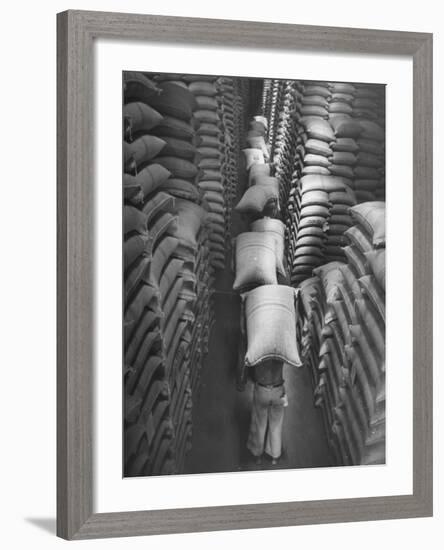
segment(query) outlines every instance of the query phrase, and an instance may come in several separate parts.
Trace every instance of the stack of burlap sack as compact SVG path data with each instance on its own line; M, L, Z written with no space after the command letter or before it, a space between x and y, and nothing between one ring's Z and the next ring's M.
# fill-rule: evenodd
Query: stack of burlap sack
M272 149L272 170L279 179L280 189L280 210L287 229L286 241L288 262L292 267L292 282L296 285L310 275L312 268L325 262L345 259L342 247L344 243L343 234L352 224L347 208L358 203L384 197L385 182L384 175L384 86L331 82L309 81L271 81L271 99L263 98L263 104L271 103L269 115L274 119ZM301 211L302 182L306 176L317 177L322 191L327 184L329 196L319 204L310 203ZM317 249L306 249L307 237L316 240ZM340 180L341 186L333 188Z
M302 322L302 356L304 364L309 367L313 377L315 402L322 409L329 440L340 464L377 464L385 462L385 205L381 202L369 202L350 207L350 213L356 225L344 232L349 244L344 248L349 263L332 262L316 268L312 277L303 281L300 286L302 309L304 313Z
M124 234L124 276L125 298L124 308L125 396L125 475L141 475L180 472L191 438L191 391L198 375L207 344L212 317L211 300L214 253L213 240L209 239L214 215L198 184L203 181L220 181L212 174L220 174L220 157L223 150L217 142L206 141L218 129L214 77L190 77L183 75L148 75L126 72L124 76Z
M296 129L296 118L294 114L299 107L302 85L296 81L284 81L280 107L278 111L277 122L273 147L272 163L275 168L275 174L281 183L280 190L280 201L283 210L282 213L285 217L285 207L287 203L293 180L293 176L298 176L298 153L297 149L298 141L298 133Z
M226 250L229 249L231 230L231 215L234 201L237 195L237 188L240 168L239 163L239 152L241 148L240 137L243 133L243 127L242 120L244 108L242 103L244 103L239 80L227 77L222 77L218 79L219 99L220 103L219 107L221 115L223 133L222 138L224 145L224 155L221 172L222 176L225 222L225 240Z
M297 287L300 282L311 275L314 268L327 262L337 260L346 260L342 248L345 242L343 234L353 223L348 209L356 203L355 196L346 179L340 177L316 175L305 175L299 181L289 199L287 207L287 231L286 238L287 260L290 267L292 284Z
M268 141L273 152L274 146L279 120L279 113L282 103L282 99L284 92L285 81L275 79L271 81L270 91L267 100L268 109L262 113L268 122Z
M272 99L273 79L264 79L263 84L261 102L261 108L260 113L268 120L270 120L270 116L272 108Z

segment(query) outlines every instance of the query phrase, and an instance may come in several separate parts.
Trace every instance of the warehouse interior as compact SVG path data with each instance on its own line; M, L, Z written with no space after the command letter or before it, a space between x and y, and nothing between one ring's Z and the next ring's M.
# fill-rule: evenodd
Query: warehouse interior
M264 79L219 76L123 72L123 255L124 277L123 300L124 476L233 472L256 469L304 468L385 463L385 86L380 84ZM276 465L265 459L258 464L246 449L252 396L251 382L238 388L241 291L254 287L254 277L261 260L246 267L251 279L237 286L242 257L238 249L241 235L257 234L258 223L271 219L281 227L279 254L270 281L298 290L296 343L303 367L285 366L285 379L288 401L283 430L283 455Z

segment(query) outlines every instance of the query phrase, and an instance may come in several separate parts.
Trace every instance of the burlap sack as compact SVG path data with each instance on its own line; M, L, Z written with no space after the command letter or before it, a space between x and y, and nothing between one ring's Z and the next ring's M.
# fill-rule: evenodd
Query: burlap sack
M212 82L199 81L195 81L190 83L188 87L191 92L195 95L213 97L217 95L217 90L216 85Z
M196 132L192 125L188 122L175 117L168 116L164 116L162 121L151 130L151 134L162 137L165 136L191 141L195 138Z
M270 185L254 185L247 190L235 208L236 211L247 214L260 214L267 208L272 205L277 205L278 201L278 193L275 187Z
M161 93L157 94L151 98L149 104L161 114L178 118L185 121L190 121L194 111L198 108L193 94L187 89L170 82L165 82L160 85Z
M286 276L286 271L284 266L285 244L284 240L285 236L285 224L280 220L267 217L268 218L262 218L255 221L251 224L251 230L255 232L264 232L272 234L276 242L276 266L278 271L281 275Z
M152 193L168 179L171 174L169 170L159 164L152 164L147 166L140 172L135 177L128 174L123 174L123 183L124 199L136 204L143 203L145 197Z
M192 180L199 174L199 170L197 166L193 163L188 160L176 157L170 156L162 156L156 158L156 163L157 163L163 166L168 170L169 170L173 177L181 179L188 179Z
M146 104L141 102L135 102L124 105L123 110L123 115L125 123L125 130L128 136L133 138L137 136L138 133L143 132L147 132L159 124L163 119L162 115Z
M264 176L270 176L271 174L271 168L270 164L266 163L268 164L253 164L250 169L249 172L249 184L250 186L254 184L257 177Z
M137 139L133 142L129 143L125 141L123 143L124 163L125 171L132 172L136 169L139 171L164 148L166 144L165 141L157 137L146 134Z
M233 289L236 290L254 285L271 284L277 284L276 271L277 271L276 256L276 240L272 234L264 232L246 232L238 235L236 239L235 262L235 280L233 284Z
M352 217L358 224L362 225L367 232L372 238L373 246L377 248L385 247L386 232L385 223L385 202L377 201L363 203L354 206L349 210Z
M242 150L245 156L246 164L246 169L249 170L255 164L263 164L265 163L265 159L262 151L257 149L247 148Z
M312 116L305 116L300 120L303 125L309 138L316 139L329 143L336 140L336 138L332 128L329 122L325 120L318 117Z
M296 326L297 322L295 302L300 291L285 285L266 284L242 295L244 305L247 334L247 349L245 360L246 366L254 366L268 359L280 360L294 367L302 366L297 343L296 332Z
M206 218L206 211L198 205L183 199L177 199L176 204L178 220L176 236L185 245L193 249L197 249L197 236L200 229Z

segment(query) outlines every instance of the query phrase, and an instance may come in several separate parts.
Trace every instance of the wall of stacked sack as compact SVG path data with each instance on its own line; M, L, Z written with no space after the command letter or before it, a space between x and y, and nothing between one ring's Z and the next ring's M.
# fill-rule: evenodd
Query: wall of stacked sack
M213 318L212 297L217 272L224 268L229 247L232 204L237 188L239 164L238 153L244 133L244 106L249 84L233 78L126 72L124 76L123 134L124 258L124 418L124 467L126 476L180 473L183 469L185 457L191 445L193 396L197 393L202 362L208 350L208 341Z
M301 356L312 372L315 403L322 408L327 434L339 464L369 464L385 462L385 174L384 87L376 85L298 81L266 80L264 84L261 113L269 122L267 135L270 146L270 174L278 180L281 218L285 225L285 244L287 275L292 286L299 288L303 314L298 323Z

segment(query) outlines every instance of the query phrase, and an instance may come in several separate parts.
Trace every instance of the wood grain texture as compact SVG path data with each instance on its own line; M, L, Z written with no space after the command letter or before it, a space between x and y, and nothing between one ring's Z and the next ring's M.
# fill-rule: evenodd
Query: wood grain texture
M413 303L413 472L414 493L431 515L433 511L433 361L433 172L433 52L432 36L429 36L413 56L413 220L413 286L414 290Z
M58 496L57 529L59 534L71 539L92 513L92 403L93 351L93 240L94 235L92 168L93 132L91 112L92 103L92 39L76 21L76 17L69 13L58 16L58 255L58 365L57 376L58 398L57 402L58 468L57 484Z
M432 83L432 39L431 34L201 19L115 13L69 11L58 15L58 270L57 439L57 534L65 539L77 539L249 528L427 516L432 514ZM414 372L413 460L414 464L413 495L351 499L98 514L93 514L92 400L93 396L94 204L93 163L93 41L98 38L109 38L261 48L298 49L413 56L414 111L413 116L414 132L413 162L414 178L414 324L413 328Z

